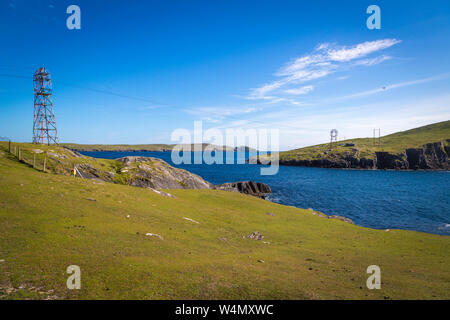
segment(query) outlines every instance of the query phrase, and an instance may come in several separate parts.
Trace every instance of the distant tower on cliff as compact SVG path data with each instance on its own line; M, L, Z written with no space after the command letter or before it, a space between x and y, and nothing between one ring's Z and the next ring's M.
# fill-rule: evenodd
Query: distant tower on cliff
M376 146L381 147L381 129L373 129L373 146ZM378 133L378 138L377 136Z
M50 73L44 68L39 68L33 75L34 106L33 133L33 143L37 143L41 144L46 143L49 145L53 143L58 145L58 140L56 124L52 101L52 87Z
M334 129L333 128L330 132L330 149L332 149L334 144L337 144L338 130Z

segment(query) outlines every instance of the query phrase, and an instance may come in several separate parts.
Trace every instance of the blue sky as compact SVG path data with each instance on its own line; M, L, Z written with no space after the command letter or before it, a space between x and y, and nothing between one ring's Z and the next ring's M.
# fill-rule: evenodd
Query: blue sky
M125 1L3 0L0 4L0 136L19 141L31 141L33 108L32 74L38 67L45 66L52 73L56 119L61 141L84 143L170 143L170 133L177 128L193 129L193 120L204 120L204 128L276 128L280 130L281 149L289 149L328 141L330 128L338 128L340 138L371 136L373 128L380 128L383 134L450 119L450 1L224 1ZM66 7L76 3L81 9L81 30L67 30L66 25ZM381 30L368 30L366 8L374 3L381 8Z

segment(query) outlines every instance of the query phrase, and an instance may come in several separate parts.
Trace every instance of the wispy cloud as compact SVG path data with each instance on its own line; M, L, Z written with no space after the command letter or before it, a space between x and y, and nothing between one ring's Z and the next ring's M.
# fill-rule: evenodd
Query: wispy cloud
M369 59L365 59L359 60L355 62L356 65L369 66L371 66L382 63L383 62L392 59L392 57L390 56L384 55Z
M306 86L301 87L285 90L284 92L288 94L299 95L301 95L306 94L314 89L314 86L310 85Z
M244 106L229 106L207 107L193 107L184 109L185 112L192 115L201 117L199 119L207 122L216 123L220 122L227 117L237 116L242 115L249 114L255 112L259 110L259 108L253 105L248 105Z
M362 59L371 54L392 47L402 41L395 39L381 39L383 40L369 41L352 46L338 46L335 44L325 43L319 44L311 54L297 58L287 64L278 70L275 74L279 79L256 88L252 89L250 93L246 98L252 100L269 100L280 101L280 95L285 94L296 94L301 95L309 92L315 87L311 85L294 88L299 84L313 81L326 77L344 67L361 66L372 66L383 62L392 58L391 56L384 55L372 58ZM295 104L297 100L288 99L283 101ZM353 64L348 64L354 60Z
M450 77L450 73L445 73L436 76L419 79L408 81L401 82L384 86L370 90L365 91L328 99L327 102L343 100L368 96L383 92L394 89L405 87L422 84L440 80L446 79Z
M371 41L366 42L350 47L343 47L339 49L332 49L327 51L329 59L333 61L347 62L355 59L364 57L372 53L391 47L396 44L400 43L402 41L395 39L384 39L382 40Z

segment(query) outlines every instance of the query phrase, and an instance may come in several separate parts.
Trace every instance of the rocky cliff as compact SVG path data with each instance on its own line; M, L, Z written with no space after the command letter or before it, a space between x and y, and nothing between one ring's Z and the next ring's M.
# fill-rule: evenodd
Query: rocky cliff
M126 175L126 179L128 184L139 187L148 187L156 189L212 189L214 186L200 177L185 170L174 168L164 161L160 159L151 157L140 157L130 156L117 159L118 162L124 165L120 168L120 172Z
M419 148L411 148L407 149L402 153L396 154L392 154L388 152L375 152L374 158L359 158L357 152L355 155L335 156L332 158L328 158L305 160L297 160L293 159L287 160L280 159L280 165L316 167L331 168L346 168L369 169L378 169L415 170L419 169L430 170L450 170L449 160L450 154L450 140L446 140L447 144L443 142L428 143Z

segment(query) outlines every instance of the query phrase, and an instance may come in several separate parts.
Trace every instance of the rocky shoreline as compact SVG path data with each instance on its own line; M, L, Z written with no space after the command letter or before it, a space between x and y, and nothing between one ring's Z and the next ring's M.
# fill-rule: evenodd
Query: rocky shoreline
M359 158L356 154L346 156L331 158L304 160L300 160L292 159L286 160L281 157L279 161L279 165L330 168L351 169L390 170L450 170L449 158L450 156L450 146L446 146L443 142L436 142L423 145L422 148L410 148L399 154L392 154L388 152L375 152L374 159L366 158Z
M265 199L267 194L271 193L270 187L264 183L249 181L244 181L214 185L205 180L201 177L188 171L172 167L164 161L160 159L151 157L129 156L114 160L121 164L120 173L126 175L125 184L138 187L152 189L156 190L161 189L207 189L237 192ZM109 182L114 182L114 178L117 173L111 172L105 172L85 163L85 164L78 165L77 169L81 177Z

